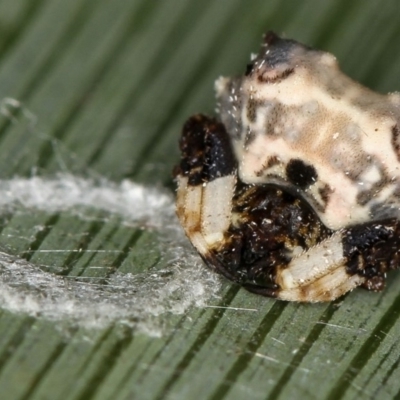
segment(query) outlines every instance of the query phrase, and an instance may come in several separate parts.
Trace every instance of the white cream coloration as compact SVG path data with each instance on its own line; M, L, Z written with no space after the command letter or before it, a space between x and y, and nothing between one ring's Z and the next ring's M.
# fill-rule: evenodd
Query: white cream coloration
M400 94L383 95L373 92L352 80L341 72L335 57L330 54L308 48L296 42L277 38L265 44L259 56L253 60L248 75L238 78L220 78L216 83L217 96L220 104L220 115L233 139L236 155L239 161L239 176L245 183L276 183L302 195L312 206L326 226L336 230L347 226L389 217L400 218ZM287 174L287 167L291 160L300 160L314 168L317 175L310 184L300 187L291 181Z

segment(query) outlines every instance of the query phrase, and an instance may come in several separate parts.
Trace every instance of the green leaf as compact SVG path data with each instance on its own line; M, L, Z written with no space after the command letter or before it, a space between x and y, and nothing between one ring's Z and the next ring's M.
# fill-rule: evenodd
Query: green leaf
M1 209L0 298L0 394L8 399L286 399L393 398L399 396L400 324L400 275L391 273L386 290L378 295L358 289L334 303L317 305L286 303L252 295L217 277L203 266L183 235L173 215L171 171L178 158L177 142L184 119L197 112L214 113L213 81L219 76L241 74L252 52L256 52L263 32L270 30L335 54L346 73L379 92L400 90L399 10L397 1L355 0L270 0L170 0L166 1L138 0L5 0L0 3L0 174Z

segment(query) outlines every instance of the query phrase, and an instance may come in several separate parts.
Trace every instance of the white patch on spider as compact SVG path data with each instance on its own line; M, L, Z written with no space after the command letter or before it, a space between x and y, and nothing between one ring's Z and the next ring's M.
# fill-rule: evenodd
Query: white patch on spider
M276 184L300 191L327 227L336 230L355 224L380 220L382 216L400 218L400 93L392 93L385 95L376 93L358 84L342 73L334 56L330 54L308 48L294 42L281 40L278 44L264 45L260 55L253 60L252 72L237 78L220 78L216 83L217 96L220 103L220 116L232 137L237 158L239 162L239 175L243 182L255 184ZM294 159L299 159L314 167L317 178L305 188L300 188L288 178L285 167ZM275 156L280 156L281 165L269 165L268 161ZM329 195L322 199L321 194L329 187ZM273 57L268 56L268 48L276 53ZM232 96L232 92L241 93L237 98ZM390 210L388 204L394 205Z
M279 284L286 289L290 289L311 283L316 279L317 279L328 274L339 267L346 276L345 268L341 266L344 261L343 255L342 236L340 232L338 232L324 242L323 242L300 255L292 259L287 268L281 271Z
M23 212L38 210L53 213L68 211L82 218L90 218L94 209L106 211L110 217L114 214L118 214L125 225L132 226L142 226L155 228L159 235L164 268L135 275L116 272L106 279L105 285L55 275L44 271L36 265L4 252L0 252L0 307L13 312L19 312L52 320L65 321L81 326L92 328L101 328L116 323L127 325L153 336L160 336L168 314L182 314L193 306L203 307L218 291L220 287L218 276L203 267L198 257L187 242L176 220L172 195L157 189L136 184L127 180L117 184L104 180L99 183L67 174L61 174L50 179L40 177L0 180L0 210ZM62 252L66 249L50 249L49 251Z
M223 239L223 234L229 227L231 220L230 212L232 207L232 195L236 182L236 177L229 175L207 183L203 191L202 202L202 215L205 217L202 222L202 231L205 240L210 247Z

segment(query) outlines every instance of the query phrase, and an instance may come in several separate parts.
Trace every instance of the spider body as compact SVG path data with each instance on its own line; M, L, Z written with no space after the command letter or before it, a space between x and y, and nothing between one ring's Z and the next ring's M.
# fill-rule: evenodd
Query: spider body
M285 40L268 32L259 55L248 65L245 75L237 78L219 78L216 83L219 119L198 115L189 119L184 126L180 143L181 161L175 172L178 185L177 200L177 214L188 237L207 264L226 277L253 292L290 301L330 301L361 285L375 292L383 288L387 271L398 267L400 260L400 140L398 126L400 119L400 96L396 94L380 95L368 90L342 74L333 55L311 49L292 40Z

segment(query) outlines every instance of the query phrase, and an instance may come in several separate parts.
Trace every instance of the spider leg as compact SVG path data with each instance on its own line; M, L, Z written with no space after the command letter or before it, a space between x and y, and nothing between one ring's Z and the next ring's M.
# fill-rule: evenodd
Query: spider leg
M175 172L178 186L176 208L178 217L188 237L207 264L229 279L235 281L240 281L239 276L229 269L218 257L218 247L224 240L225 234L231 224L232 210L232 200L236 184L236 163L228 136L223 125L214 119L202 115L198 115L189 119L184 127L180 144L182 155L181 163L177 168Z
M227 278L233 281L238 281L238 277L234 273L230 272L218 258L214 249L224 238L224 234L230 224L230 208L228 208L232 201L232 193L234 188L235 180L234 176L229 176L224 178L218 178L213 185L209 183L204 183L204 185L192 186L188 185L186 177L178 177L177 206L177 214L184 229L191 242L206 263ZM212 201L213 195L217 195L218 201ZM220 188L216 190L215 186L219 182Z
M306 301L331 301L360 285L370 290L379 291L383 289L387 271L398 268L400 261L400 227L397 220L393 219L376 223L369 223L355 226L342 231L335 232L329 238L313 247L299 256L292 259L288 266L278 271L276 280L280 288L278 297L283 300Z
M302 254L292 259L286 267L278 270L276 280L280 288L278 295L280 299L292 301L303 301L308 302L331 301L338 297L360 285L365 281L364 277L357 275L350 275L346 269L346 264L347 260L344 254L342 241L343 239L341 232L336 232L326 240L318 244Z

